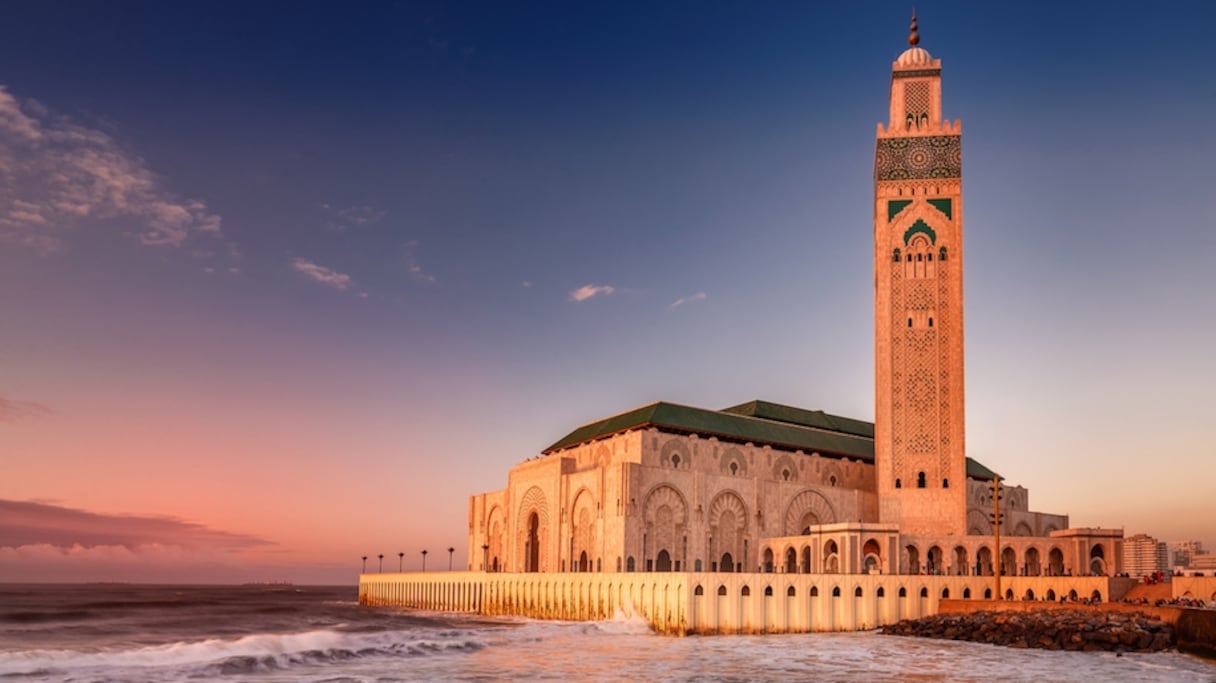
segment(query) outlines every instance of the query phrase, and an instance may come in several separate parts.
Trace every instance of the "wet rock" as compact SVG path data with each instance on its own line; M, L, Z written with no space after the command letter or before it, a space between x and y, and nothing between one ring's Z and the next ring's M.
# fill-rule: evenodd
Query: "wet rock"
M1131 651L1145 652L1166 650L1176 647L1172 626L1142 613L1099 613L1077 610L1042 610L1030 612L979 612L968 614L938 615L917 620L905 620L882 629L887 634L982 642L1018 648L1030 647L1053 650L1110 651L1120 652Z

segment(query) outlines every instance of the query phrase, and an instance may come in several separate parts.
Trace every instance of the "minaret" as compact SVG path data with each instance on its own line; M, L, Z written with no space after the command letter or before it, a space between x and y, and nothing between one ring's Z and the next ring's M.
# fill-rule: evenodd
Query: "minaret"
M903 534L966 534L966 498L964 422L962 190L961 186L961 123L944 121L941 114L941 63L920 46L917 22L913 14L909 46L894 63L890 89L890 116L888 125L878 124L875 165L875 452L880 521L899 525Z

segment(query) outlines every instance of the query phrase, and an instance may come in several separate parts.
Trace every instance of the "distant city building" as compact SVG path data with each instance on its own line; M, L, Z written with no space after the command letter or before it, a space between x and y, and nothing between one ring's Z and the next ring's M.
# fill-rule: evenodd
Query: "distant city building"
M1216 553L1205 553L1196 554L1191 556L1190 561L1189 570L1203 572L1212 572L1216 571Z
M1166 543L1146 534L1137 534L1123 539L1123 570L1133 577L1140 577L1153 574L1157 572L1169 573L1171 566L1169 548Z
M1187 541L1175 542L1170 544L1171 560L1172 567L1185 569L1190 567L1191 559L1196 555L1203 553L1202 545L1200 541L1191 540Z

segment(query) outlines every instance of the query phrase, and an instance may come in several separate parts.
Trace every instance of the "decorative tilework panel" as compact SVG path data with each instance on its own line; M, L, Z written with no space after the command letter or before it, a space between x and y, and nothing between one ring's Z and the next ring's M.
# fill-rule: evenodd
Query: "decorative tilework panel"
M881 138L877 140L876 149L875 174L878 181L961 177L961 136L947 136Z

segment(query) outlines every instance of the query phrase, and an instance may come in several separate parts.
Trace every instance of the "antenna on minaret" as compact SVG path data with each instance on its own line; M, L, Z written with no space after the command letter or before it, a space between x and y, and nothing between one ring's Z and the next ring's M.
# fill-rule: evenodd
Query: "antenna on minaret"
M916 16L915 7L913 7L910 28L910 34L908 40L910 45L914 47L918 45L919 41L918 26Z

